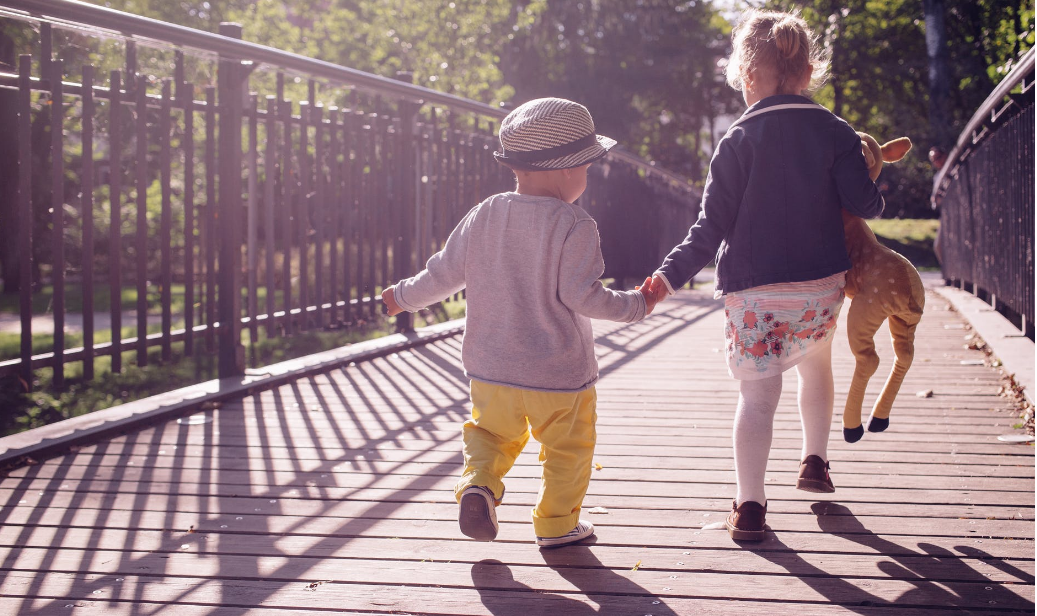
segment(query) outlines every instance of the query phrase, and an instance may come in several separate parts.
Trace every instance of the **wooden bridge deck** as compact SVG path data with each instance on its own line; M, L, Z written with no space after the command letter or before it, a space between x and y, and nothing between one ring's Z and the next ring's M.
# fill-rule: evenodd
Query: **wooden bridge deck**
M499 540L489 544L469 541L458 532L451 489L461 465L459 426L466 414L467 384L459 367L459 337L307 379L214 409L116 438L34 466L14 470L0 480L0 614L285 614L362 613L385 614L796 614L1034 614L1034 447L997 441L1016 421L1000 396L997 370L977 363L985 355L963 347L964 321L933 293L920 329L917 357L887 432L850 446L842 441L836 416L831 455L836 494L816 496L793 489L800 448L794 375L789 374L776 428L768 480L772 531L761 545L735 544L724 531L702 528L723 519L734 493L730 433L736 389L722 362L722 311L719 304L696 291L667 302L647 322L629 325L598 323L601 370L597 464L585 506L608 511L584 514L598 526L596 542L547 552L535 548L528 516L539 482L533 441L508 478ZM843 335L835 351L837 399L843 400L853 364ZM930 399L915 392L933 389Z

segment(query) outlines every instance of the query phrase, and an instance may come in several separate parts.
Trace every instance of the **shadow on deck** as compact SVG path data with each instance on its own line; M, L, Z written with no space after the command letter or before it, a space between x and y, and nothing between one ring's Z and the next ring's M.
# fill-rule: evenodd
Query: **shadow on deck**
M736 544L722 531L702 528L724 518L734 492L729 428L738 391L723 366L722 306L698 291L663 304L659 313L639 324L596 323L600 366L597 465L584 507L608 511L586 514L598 527L597 539L587 544L543 552L534 546L529 514L539 485L536 445L532 442L509 475L499 540L489 544L468 541L457 531L452 488L461 465L460 426L467 413L468 384L459 366L460 337L337 369L106 441L39 464L10 471L0 483L0 612L14 614L112 614L366 613L461 614L853 614L1034 613L1034 447L998 442L1016 420L999 394L998 374L962 345L963 322L939 296L930 295L913 366L887 432L845 445L835 417L831 457L837 493L823 497L793 490L800 448L794 374L789 374L776 423L768 478L769 538L757 546ZM853 364L844 337L838 336L835 357L837 407L844 398ZM932 398L915 397L914 392L932 388ZM885 338L879 352L891 356Z

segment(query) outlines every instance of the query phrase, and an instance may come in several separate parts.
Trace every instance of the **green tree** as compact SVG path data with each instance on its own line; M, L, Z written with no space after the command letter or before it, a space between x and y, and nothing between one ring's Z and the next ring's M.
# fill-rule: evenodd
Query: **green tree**
M945 106L931 99L929 55L926 46L926 18L923 3L911 0L768 0L743 4L781 10L799 10L832 55L832 72L828 83L814 97L857 128L883 140L905 135L910 137L916 146L903 162L888 167L880 180L888 188L886 216L911 217L932 216L928 201L933 171L926 158L932 144L948 148L991 90L1021 54L1034 44L1033 0L944 0L931 3L931 10L938 11L941 4L945 7L946 49L932 49L933 57L946 53L949 98Z
M699 179L711 149L713 121L738 106L736 93L725 86L717 62L728 54L730 26L709 3L676 0L548 0L537 4L515 0L515 11L534 18L517 29L504 54L505 80L516 89L516 103L542 96L562 96L586 103L601 131L640 155L656 160L661 165Z

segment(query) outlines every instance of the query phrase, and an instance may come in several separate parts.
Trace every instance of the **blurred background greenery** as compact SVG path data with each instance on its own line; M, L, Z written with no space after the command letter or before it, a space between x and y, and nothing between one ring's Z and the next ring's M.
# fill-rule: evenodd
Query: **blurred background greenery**
M243 23L244 39L387 76L403 71L413 72L416 84L493 104L508 102L516 104L544 95L568 97L588 105L601 131L640 155L701 183L715 142L722 136L727 122L745 108L737 92L727 86L722 75L733 25L746 8L798 9L832 54L832 77L814 98L861 130L884 140L908 135L916 146L904 161L887 169L882 179L887 201L886 218L933 218L928 199L933 173L927 153L934 144L948 151L965 123L1003 75L1034 42L1034 1L1028 0L493 0L93 0L100 5L215 32L221 20Z

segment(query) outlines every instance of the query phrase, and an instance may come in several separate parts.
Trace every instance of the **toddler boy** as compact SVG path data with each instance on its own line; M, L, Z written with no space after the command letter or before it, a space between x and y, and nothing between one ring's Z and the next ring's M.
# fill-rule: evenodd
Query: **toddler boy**
M578 518L589 483L595 439L597 366L590 318L634 323L649 314L656 303L645 287L623 292L605 289L599 281L604 268L596 222L574 202L586 189L588 167L617 143L597 134L588 109L574 102L554 97L529 101L508 114L500 128L501 152L494 152L495 159L515 171L517 190L494 195L473 208L457 225L440 252L430 258L424 271L382 291L389 315L418 310L466 288L467 320L462 346L462 363L471 383L472 417L463 424L464 471L455 488L461 533L479 541L492 541L499 533L495 510L504 494L503 480L531 435L541 443L542 483L532 515L537 545L556 548L593 535L593 525Z

